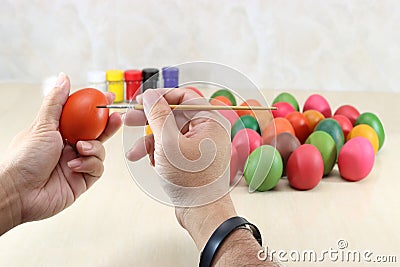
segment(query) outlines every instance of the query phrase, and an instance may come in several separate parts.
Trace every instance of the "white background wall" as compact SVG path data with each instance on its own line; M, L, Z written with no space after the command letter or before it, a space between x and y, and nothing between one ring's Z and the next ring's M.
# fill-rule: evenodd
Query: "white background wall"
M200 1L186 0L164 1L159 0L133 1L64 1L44 0L30 1L24 0L8 1L0 0L0 82L15 81L39 83L46 77L63 71L71 75L73 83L85 83L87 71L93 69L160 67L195 60L209 60L229 65L240 70L254 80L259 87L271 89L291 89L400 91L400 1L336 0L318 1L274 0L262 1L204 0Z

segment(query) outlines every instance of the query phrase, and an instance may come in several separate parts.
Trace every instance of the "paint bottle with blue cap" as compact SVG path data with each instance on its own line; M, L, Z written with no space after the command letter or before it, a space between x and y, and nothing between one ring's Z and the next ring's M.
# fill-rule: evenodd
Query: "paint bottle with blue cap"
M179 87L179 69L176 67L163 67L162 69L162 73L164 84L164 88L175 88Z

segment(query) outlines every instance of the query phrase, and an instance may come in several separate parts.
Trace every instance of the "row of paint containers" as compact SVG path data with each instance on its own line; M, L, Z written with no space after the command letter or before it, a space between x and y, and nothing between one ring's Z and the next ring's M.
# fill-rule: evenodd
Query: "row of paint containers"
M156 68L146 68L141 70L136 69L126 70L117 70L97 71L92 71L88 72L87 76L89 87L97 89L104 92L108 91L114 93L116 97L114 103L129 102L136 99L136 96L141 93L150 88L156 88L160 87L159 81L160 79L160 71ZM173 88L178 87L179 83L178 76L179 78L179 69L175 67L163 67L161 72L163 85L164 88Z

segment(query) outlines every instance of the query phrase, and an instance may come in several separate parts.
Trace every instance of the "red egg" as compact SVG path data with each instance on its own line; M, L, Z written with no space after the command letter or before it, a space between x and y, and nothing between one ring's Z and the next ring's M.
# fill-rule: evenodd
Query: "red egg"
M230 110L218 110L219 113L223 116L230 122L231 126L239 119L239 117L235 110ZM226 97L220 96L217 97L210 100L210 104L213 105L221 106L232 105L225 102L223 101L229 101ZM227 100L223 100L224 97Z
M300 143L304 143L308 136L310 135L311 131L307 119L304 114L301 113L297 111L294 111L286 116L286 118L292 125L294 129L296 137L299 139Z
M230 168L230 184L233 185L234 183L234 179L239 169L238 162L238 154L236 148L233 146L231 146L231 151Z
M341 151L338 158L338 165L340 174L345 180L352 181L358 181L366 177L370 173L372 169L374 164L375 158L374 150L372 144L366 138L362 137L355 137L346 142Z
M204 97L204 96L196 87L190 86L186 86L185 88L189 89L197 93L199 96Z
M271 111L274 118L282 117L285 118L286 116L294 111L295 111L294 107L290 104L286 102L278 102L272 105L272 106L277 108L277 110L273 110Z
M351 122L346 116L342 115L334 115L332 118L337 121L340 125L342 129L344 134L344 135L345 140L348 134L352 129L353 128L353 124Z
M303 112L309 110L316 110L320 112L324 115L325 118L330 118L332 115L331 109L329 104L327 100L322 96L318 94L314 94L310 96L309 96L306 101L303 108Z
M256 148L260 146L261 146L262 142L261 136L255 131L253 129L245 128L240 130L239 130L234 137L232 141L232 146L236 148L238 155L238 169L242 171L243 171L245 163L249 154Z
M354 106L348 105L343 105L339 107L334 114L335 115L343 115L345 116L349 119L353 126L354 126L355 123L357 119L360 115L360 113Z
M297 148L290 156L287 164L286 171L287 177L290 184L293 188L300 190L309 190L313 188L318 185L321 180L323 175L324 167L323 160L321 154L317 148L312 145L308 144L304 144Z

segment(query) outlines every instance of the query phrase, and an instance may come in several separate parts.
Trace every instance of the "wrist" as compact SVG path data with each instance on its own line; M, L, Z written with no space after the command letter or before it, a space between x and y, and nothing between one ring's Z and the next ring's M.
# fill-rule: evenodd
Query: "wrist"
M176 208L176 215L179 222L183 228L187 230L195 242L199 250L202 250L214 231L226 220L237 215L235 210L231 199L229 194L216 201L206 205L197 207L189 208Z
M7 168L4 168L4 166L0 166L0 236L4 233L18 225L21 224L21 204L20 197L15 185L13 177Z

